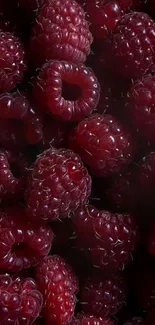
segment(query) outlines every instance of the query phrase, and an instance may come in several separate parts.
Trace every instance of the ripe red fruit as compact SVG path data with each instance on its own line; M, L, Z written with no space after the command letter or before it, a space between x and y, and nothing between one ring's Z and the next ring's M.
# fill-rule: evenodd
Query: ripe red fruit
M21 277L17 276L11 276L7 274L0 274L0 307L1 325L16 324L30 325L39 315L41 311L43 302L42 294L38 290L36 283L32 278L26 278L22 279Z
M89 117L83 121L79 123L75 130L71 135L69 141L69 145L75 152L79 153L84 162L88 165L92 173L96 176L107 177L112 175L126 167L133 159L135 152L135 140L133 137L131 132L128 127L117 120L114 116L110 115L104 115L94 114Z
M76 317L78 318L73 318L69 324L70 325L113 325L112 321L109 320L104 318L104 319L97 317L89 315L81 314L80 314Z
M105 62L108 67L116 72L120 75L127 78L135 78L140 77L147 72L151 72L154 66L155 62L155 23L147 14L139 12L135 12L124 15L123 17L118 23L114 31L105 42L104 53Z
M27 205L27 211L31 218L37 220L41 219L48 220L58 219L60 217L65 217L79 206L83 205L87 200L90 194L91 188L91 179L79 156L70 150L64 149L56 149L52 148L39 155L31 171L26 191L25 198Z
M6 92L11 90L16 87L17 83L21 81L23 77L24 72L26 68L25 57L25 53L22 45L19 39L12 34L10 33L5 33L1 31L0 34L0 50L1 54L0 59L0 93Z
M54 1L49 1L42 7L33 27L30 43L30 49L31 53L34 63L42 64L48 60L52 59L57 60L65 60L76 63L81 63L85 62L86 58L90 52L90 46L92 42L92 36L89 30L88 24L85 18L85 15L83 10L77 2L73 0L58 0Z
M128 214L113 214L107 211L101 211L92 206L89 205L82 208L78 208L74 213L73 218L72 217L76 236L77 236L77 244L87 255L90 259L94 265L104 270L107 269L123 269L130 259L131 255L135 248L137 241L137 228L134 220L132 216Z
M35 266L49 253L53 239L53 233L49 226L38 224L37 225L27 221L24 208L18 205L8 208L7 208L0 212L0 269L11 272L18 272L22 270L30 267Z
M42 293L44 298L44 304L43 313L47 324L66 325L70 321L73 316L76 302L76 298L75 294L78 290L78 286L77 279L71 267L59 256L54 255L46 257L38 267L36 271L36 276L37 282Z
M86 279L84 284L81 289L80 300L81 306L83 311L87 314L91 314L97 317L110 317L114 314L118 312L125 304L126 298L126 289L124 280L122 274L100 275L98 273Z
M84 66L80 65L73 64L69 62L49 61L42 68L34 83L33 94L36 100L46 111L62 120L69 121L79 121L94 111L98 103L99 99L100 91L100 87L96 77L91 69Z

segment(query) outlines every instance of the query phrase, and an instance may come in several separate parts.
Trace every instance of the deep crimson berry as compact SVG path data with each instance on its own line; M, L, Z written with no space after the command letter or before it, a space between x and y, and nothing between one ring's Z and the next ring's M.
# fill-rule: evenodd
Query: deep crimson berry
M0 269L13 272L17 272L22 270L38 264L50 251L53 238L53 234L51 229L45 225L37 224L37 225L27 221L24 208L18 205L8 208L7 208L0 212Z
M39 315L41 311L42 307L43 300L42 295L38 290L36 283L32 278L26 278L22 279L21 277L17 276L11 276L8 274L0 275L0 310L1 324L6 325L10 324L11 325L17 324L28 325L32 323Z
M118 23L114 31L111 35L105 42L104 55L106 64L113 70L119 74L130 79L140 77L147 72L151 72L155 64L155 23L147 14L139 12L135 12L124 15L123 17Z
M88 278L87 278L81 289L80 300L81 306L83 311L88 314L91 314L97 317L110 317L114 314L118 312L125 304L126 298L126 292L125 283L122 274L116 275L110 275L96 274Z
M52 149L47 150L40 155L35 162L29 179L25 197L27 205L27 211L29 215L36 220L40 219L49 220L57 219L60 217L65 217L79 206L84 204L90 195L91 187L91 179L79 156L70 150L64 149L56 149Z
M78 290L78 286L77 279L71 267L59 256L54 255L46 257L38 267L36 272L36 276L37 282L42 293L44 298L44 307L43 311L45 319L48 325L49 324L64 325L68 323L74 315L74 311L76 302L76 298L75 294Z
M77 2L73 0L57 0L55 1L47 1L47 2L40 11L40 12L33 27L30 43L31 54L35 63L41 64L48 60L52 59L57 60L65 60L76 63L81 63L85 62L86 58L90 52L90 46L92 42L92 37L86 20L85 15L83 10Z
M0 119L7 123L9 130L9 124L10 126L10 130L12 126L17 127L19 124L19 132L21 132L22 140L23 140L24 135L26 140L29 144L34 144L40 141L43 135L42 132L42 125L41 120L39 116L28 100L25 95L18 92L16 92L12 94L4 94L0 95ZM8 120L12 121L11 122L10 125ZM7 127L5 128L4 126L4 130L6 129L7 131ZM21 126L20 124L21 121ZM18 130L17 133L18 135ZM5 138L4 141L5 143Z
M0 34L0 50L1 54L0 59L0 92L10 91L11 90L16 86L18 82L22 80L24 71L25 71L26 67L25 59L25 55L23 47L19 39L12 34L10 33L5 33L1 31Z
M155 100L154 96L155 88L155 76L150 75L146 75L133 83L128 93L128 97L127 101L128 101L126 110L130 117L134 125L139 132L141 136L143 136L145 140L150 142L153 145L155 145Z
M79 123L74 132L71 136L69 140L69 144L70 148L79 153L84 162L88 165L92 173L97 176L101 176L106 177L110 176L114 174L128 165L133 159L135 151L135 140L133 137L131 132L128 127L119 121L112 115L104 115L94 114L89 117L83 121Z
M76 317L78 318L73 318L69 324L70 325L113 325L112 321L109 320L104 318L104 319L97 317L89 315L81 314L80 314Z
M42 68L34 83L33 94L39 104L48 112L56 116L60 119L68 121L79 121L94 111L98 103L99 99L100 91L100 87L96 77L91 69L86 67L82 65L77 65L69 62L49 61Z
M123 325L140 325L144 324L143 321L143 319L138 317L135 317L133 318L129 321L125 322L125 324Z
M113 214L107 211L103 210L101 211L90 205L79 208L74 212L73 219L73 223L75 231L77 238L77 244L87 255L95 266L99 267L103 269L115 269L120 268L121 270L129 260L131 255L135 248L137 241L137 228L135 224L134 218L129 214Z

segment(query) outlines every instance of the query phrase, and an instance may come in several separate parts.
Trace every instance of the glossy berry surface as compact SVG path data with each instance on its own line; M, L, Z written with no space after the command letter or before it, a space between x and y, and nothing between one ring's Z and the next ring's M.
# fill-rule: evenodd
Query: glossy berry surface
M11 276L8 274L0 274L0 309L1 323L2 325L15 324L19 324L28 325L32 323L39 315L41 311L42 307L43 301L42 295L38 289L35 281L31 278L22 278L18 276Z
M49 256L44 259L36 271L36 277L39 288L43 295L44 299L44 307L43 311L46 322L48 324L54 323L60 325L64 325L68 323L74 315L74 311L76 300L75 294L78 290L78 286L77 279L71 267L59 256L53 255L54 256Z
M98 267L104 270L109 269L114 270L119 268L123 269L130 259L131 255L135 248L137 239L136 235L137 233L137 228L134 219L131 215L127 214L113 214L107 211L101 211L90 205L82 207L76 210L73 216L73 223L78 246L86 253L92 262L94 266Z
M9 91L16 87L17 83L21 81L23 77L24 72L26 68L25 55L24 49L19 39L12 34L10 33L5 33L1 31L0 34L0 50L1 54L0 63L0 92L2 93L6 91Z
M58 118L65 121L79 121L94 111L98 103L99 99L100 87L98 82L92 70L82 65L78 65L67 62L50 61L43 66L39 74L34 83L33 94L36 99L48 113L52 114Z
M48 60L52 59L61 60L66 60L70 62L79 63L85 62L86 58L90 52L90 46L92 42L92 36L89 30L88 24L85 18L84 12L82 8L76 1L72 0L57 0L55 1L47 1L47 2L40 11L39 15L38 15L34 24L30 42L30 49L32 57L35 63L41 64Z
M106 63L109 67L111 69L115 71L120 75L127 78L135 78L140 77L147 72L151 72L154 66L155 62L154 40L155 38L155 23L147 14L139 12L134 12L124 15L123 17L119 22L116 27L113 34L109 37L105 43L105 53Z
M83 310L86 314L92 314L98 317L110 317L121 309L125 303L126 297L126 292L125 283L122 275L112 275L108 276L100 275L96 274L86 280L81 290L80 299L81 306Z
M27 220L23 206L12 206L14 207L7 208L0 212L0 269L11 272L17 272L30 267L36 265L49 253L53 239L53 235L52 231L48 226L44 225L36 225L29 222Z
M83 160L89 167L92 173L96 176L106 177L110 176L115 173L124 168L133 160L135 151L135 140L134 140L131 132L128 127L124 125L113 116L111 115L104 115L94 114L83 121L79 123L74 132L71 136L69 142L69 146L75 151L79 153Z
M62 149L57 150L53 148L51 148L42 153L37 159L32 169L28 183L25 196L28 214L34 219L52 220L61 217L67 217L68 214L73 211L79 206L83 205L89 197L91 189L91 179L79 156L70 150Z

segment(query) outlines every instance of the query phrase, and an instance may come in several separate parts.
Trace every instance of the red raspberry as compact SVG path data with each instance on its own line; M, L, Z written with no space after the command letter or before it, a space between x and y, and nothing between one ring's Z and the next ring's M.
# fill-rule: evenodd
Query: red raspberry
M139 318L135 317L133 318L129 321L125 322L125 324L123 325L142 325L143 323L143 319L138 317Z
M110 115L104 115L94 114L78 124L74 134L70 138L69 145L74 151L79 153L84 162L89 166L92 173L96 176L108 177L117 172L128 165L133 159L135 151L135 140L132 135L128 127L127 127L117 120L114 116Z
M107 191L107 195L109 199L110 203L111 203L123 210L131 211L137 207L147 207L153 203L154 206L154 198L155 176L155 152L150 152L148 155L144 156L142 160L138 163L137 163L130 167L128 169L124 174L120 173L112 180L111 185Z
M51 148L49 147L54 147L58 149L66 147L67 143L67 140L70 129L70 127L66 124L59 121L54 120L51 116L47 115L46 115L43 120L43 137L40 143L39 142L39 147L44 150Z
M130 90L128 94L128 100L127 111L131 117L131 121L132 120L134 125L139 132L141 136L143 136L145 140L149 141L152 145L155 145L155 127L154 129L155 121L155 100L154 96L155 88L155 76L147 75L133 83Z
M38 267L36 274L37 281L44 298L44 307L43 311L45 319L48 324L65 325L70 321L74 314L74 312L76 301L75 293L77 292L78 286L77 279L71 267L59 256L54 255L46 257L43 261Z
M79 156L74 153L70 150L60 149L59 150L51 148L40 155L37 159L32 170L28 184L25 197L27 204L27 208L28 214L34 218L48 220L58 219L60 217L66 217L70 212L75 210L79 206L85 203L90 194L91 188L91 179Z
M103 318L105 319L95 317L90 315L80 314L77 318L73 318L69 324L70 325L113 325L113 324L110 320Z
M8 202L11 200L16 200L22 197L24 190L24 178L26 174L28 163L25 159L24 155L19 153L20 154L17 154L13 152L8 152L0 150L0 185L1 183L0 190L0 201L3 202Z
M19 39L12 34L10 33L5 33L1 31L0 34L0 50L1 54L0 59L0 92L10 91L11 90L16 86L18 82L22 80L24 71L26 69L25 58L24 50L21 43Z
M51 245L53 239L53 235L52 231L48 226L44 225L34 224L27 221L25 214L24 208L18 205L16 206L4 209L0 214L0 268L4 270L13 272L17 272L29 267L37 265L50 251Z
M9 124L8 120L12 120L12 124L10 124L10 127L15 124L15 126L20 125L19 121L21 123L20 129L19 133L21 130L22 139L23 141L23 134L24 134L27 142L31 144L34 144L40 141L42 137L42 124L40 118L32 106L29 102L24 94L20 94L19 92L16 92L12 94L4 94L0 95L0 119L3 120L7 120L8 126L9 129ZM17 122L19 124L16 124L16 120Z
M91 314L97 317L110 317L121 309L125 303L126 297L126 290L124 280L122 274L116 275L111 275L107 276L96 274L91 277L87 278L81 290L80 301L83 311L88 314Z
M32 323L39 315L41 311L42 307L42 294L38 291L37 286L35 282L32 278L27 278L23 279L19 276L15 276L11 277L11 276L7 274L2 274L4 275L0 275L0 309L1 325L8 325L8 324L12 325L17 324L28 325Z
M39 104L48 112L58 117L63 120L70 121L77 121L81 120L86 116L93 112L98 104L100 91L100 87L98 82L92 70L82 65L78 65L67 62L51 61L44 65L41 71L37 77L34 84L33 94Z
M40 11L40 13L36 20L31 37L30 44L30 48L32 56L35 62L41 64L48 60L52 59L57 60L65 60L76 63L81 63L85 62L86 58L90 52L90 46L92 42L92 37L89 31L88 24L85 19L85 15L83 10L76 1L72 0L56 0L54 1L47 1L47 2Z
M107 211L101 211L90 205L79 208L74 212L73 218L73 222L75 230L77 237L77 243L80 248L88 255L94 265L103 269L115 269L120 268L121 270L129 260L132 252L134 251L137 240L137 228L135 224L134 220L132 216L128 214L113 214Z
M135 78L140 77L147 72L151 72L154 66L155 62L155 23L147 14L139 12L133 12L125 15L118 23L113 33L105 42L104 55L106 64L113 70L119 74L127 78Z

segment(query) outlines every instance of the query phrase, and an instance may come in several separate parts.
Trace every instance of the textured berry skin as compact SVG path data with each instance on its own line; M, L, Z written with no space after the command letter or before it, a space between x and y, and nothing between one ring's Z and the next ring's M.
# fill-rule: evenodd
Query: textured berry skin
M51 244L53 239L53 235L52 231L48 226L44 225L35 224L28 222L26 217L25 212L23 207L17 205L9 208L7 208L0 212L0 266L1 270L13 272L18 272L22 270L38 264L49 252L51 248Z
M78 208L74 213L73 218L73 222L78 245L88 256L91 260L94 265L100 268L105 269L115 269L120 268L121 270L129 260L132 253L134 251L137 240L137 228L135 224L134 220L132 216L128 214L113 214L107 211L101 211L90 205L89 205L82 208Z
M39 266L36 272L36 276L37 282L42 293L44 298L44 307L43 311L44 315L47 325L49 324L64 325L68 323L74 315L74 311L76 302L76 298L75 294L78 290L78 286L77 279L71 267L60 257L56 255L52 255L54 256L49 256L45 258Z
M0 90L1 94L3 92L12 90L17 84L19 82L22 80L24 71L26 70L25 55L24 50L21 43L19 39L13 35L14 34L8 33L0 32L0 50L1 54L0 63Z
M39 315L41 311L43 301L42 294L38 291L36 283L32 278L26 278L22 279L21 277L17 276L13 276L13 277L8 274L0 274L0 308L1 324L4 325L9 325L7 324L13 325L17 324L28 325L32 323Z
M110 115L104 115L94 114L83 121L79 123L75 131L71 136L69 140L69 144L70 148L79 153L84 162L88 165L92 173L96 176L108 177L122 169L128 165L133 159L135 151L135 140L132 135L128 127L119 122L114 116Z
M125 322L124 325L140 325L144 324L143 321L143 319L138 317L135 317L133 318L129 321Z
M47 1L47 2L40 11L40 13L36 20L31 37L30 44L31 55L38 64L43 63L47 60L53 59L60 60L65 60L76 63L81 63L85 62L86 58L90 52L90 46L92 42L92 36L89 30L88 24L85 18L85 15L83 10L76 1L72 0L58 0L54 1Z
M155 175L155 152L151 152L145 156L137 163L128 168L128 170L123 173L118 174L112 181L110 186L107 191L107 195L111 204L112 204L116 207L118 207L122 210L130 211L135 209L139 207L147 207L153 203L154 205L154 197Z
M132 119L134 125L139 132L142 137L147 141L148 141L152 144L150 145L155 145L155 100L154 96L155 88L155 76L150 75L146 75L133 83L129 92L127 102L128 100L127 108L127 112L131 118L131 121Z
M90 194L91 188L91 179L79 156L70 150L62 149L56 150L58 149L51 148L42 153L35 162L29 179L25 197L27 205L27 212L32 218L36 219L52 220L67 216L70 212L75 210L79 206L85 203Z
M100 91L100 87L96 77L91 69L86 67L82 65L78 65L68 62L50 61L42 67L41 71L36 79L34 83L33 94L36 99L46 111L56 116L60 119L68 121L79 121L94 111L98 103L99 99ZM71 87L77 86L79 93L74 95ZM70 87L63 95L63 87L66 83ZM73 94L73 98L69 97Z
M4 120L4 124L6 121L6 127L8 124L8 128L14 127L16 133L16 128L18 128L18 123L17 126L15 121L19 122L19 131L21 134L21 138L24 142L23 138L25 137L26 142L30 144L34 144L38 142L42 139L43 134L42 133L42 125L40 116L37 113L28 100L25 95L18 92L16 92L12 94L4 94L0 95L0 120ZM9 124L9 119L12 123ZM17 130L17 134L18 136L18 132ZM21 121L21 126L20 124ZM23 127L24 124L24 129ZM7 131L7 126L6 129Z
M113 325L112 321L109 320L104 318L104 319L97 317L89 315L81 314L79 314L77 318L73 318L69 324L70 325Z
M125 303L126 297L126 290L124 280L122 274L116 275L110 275L106 276L97 274L89 278L87 278L81 290L80 299L81 306L84 312L88 314L92 314L97 317L110 317L121 309Z
M24 190L24 178L25 178L28 165L28 163L25 159L24 155L19 153L19 154L13 152L3 151L1 149L0 154L0 185L1 183L0 190L0 201L3 202L7 202L11 200L16 200L21 198L23 194ZM17 172L17 176L14 172L14 167Z
M129 78L135 78L140 77L147 72L151 72L155 64L155 23L147 14L139 12L135 12L124 15L122 19L118 23L115 29L113 34L106 40L104 52L106 64L113 70L124 77Z

